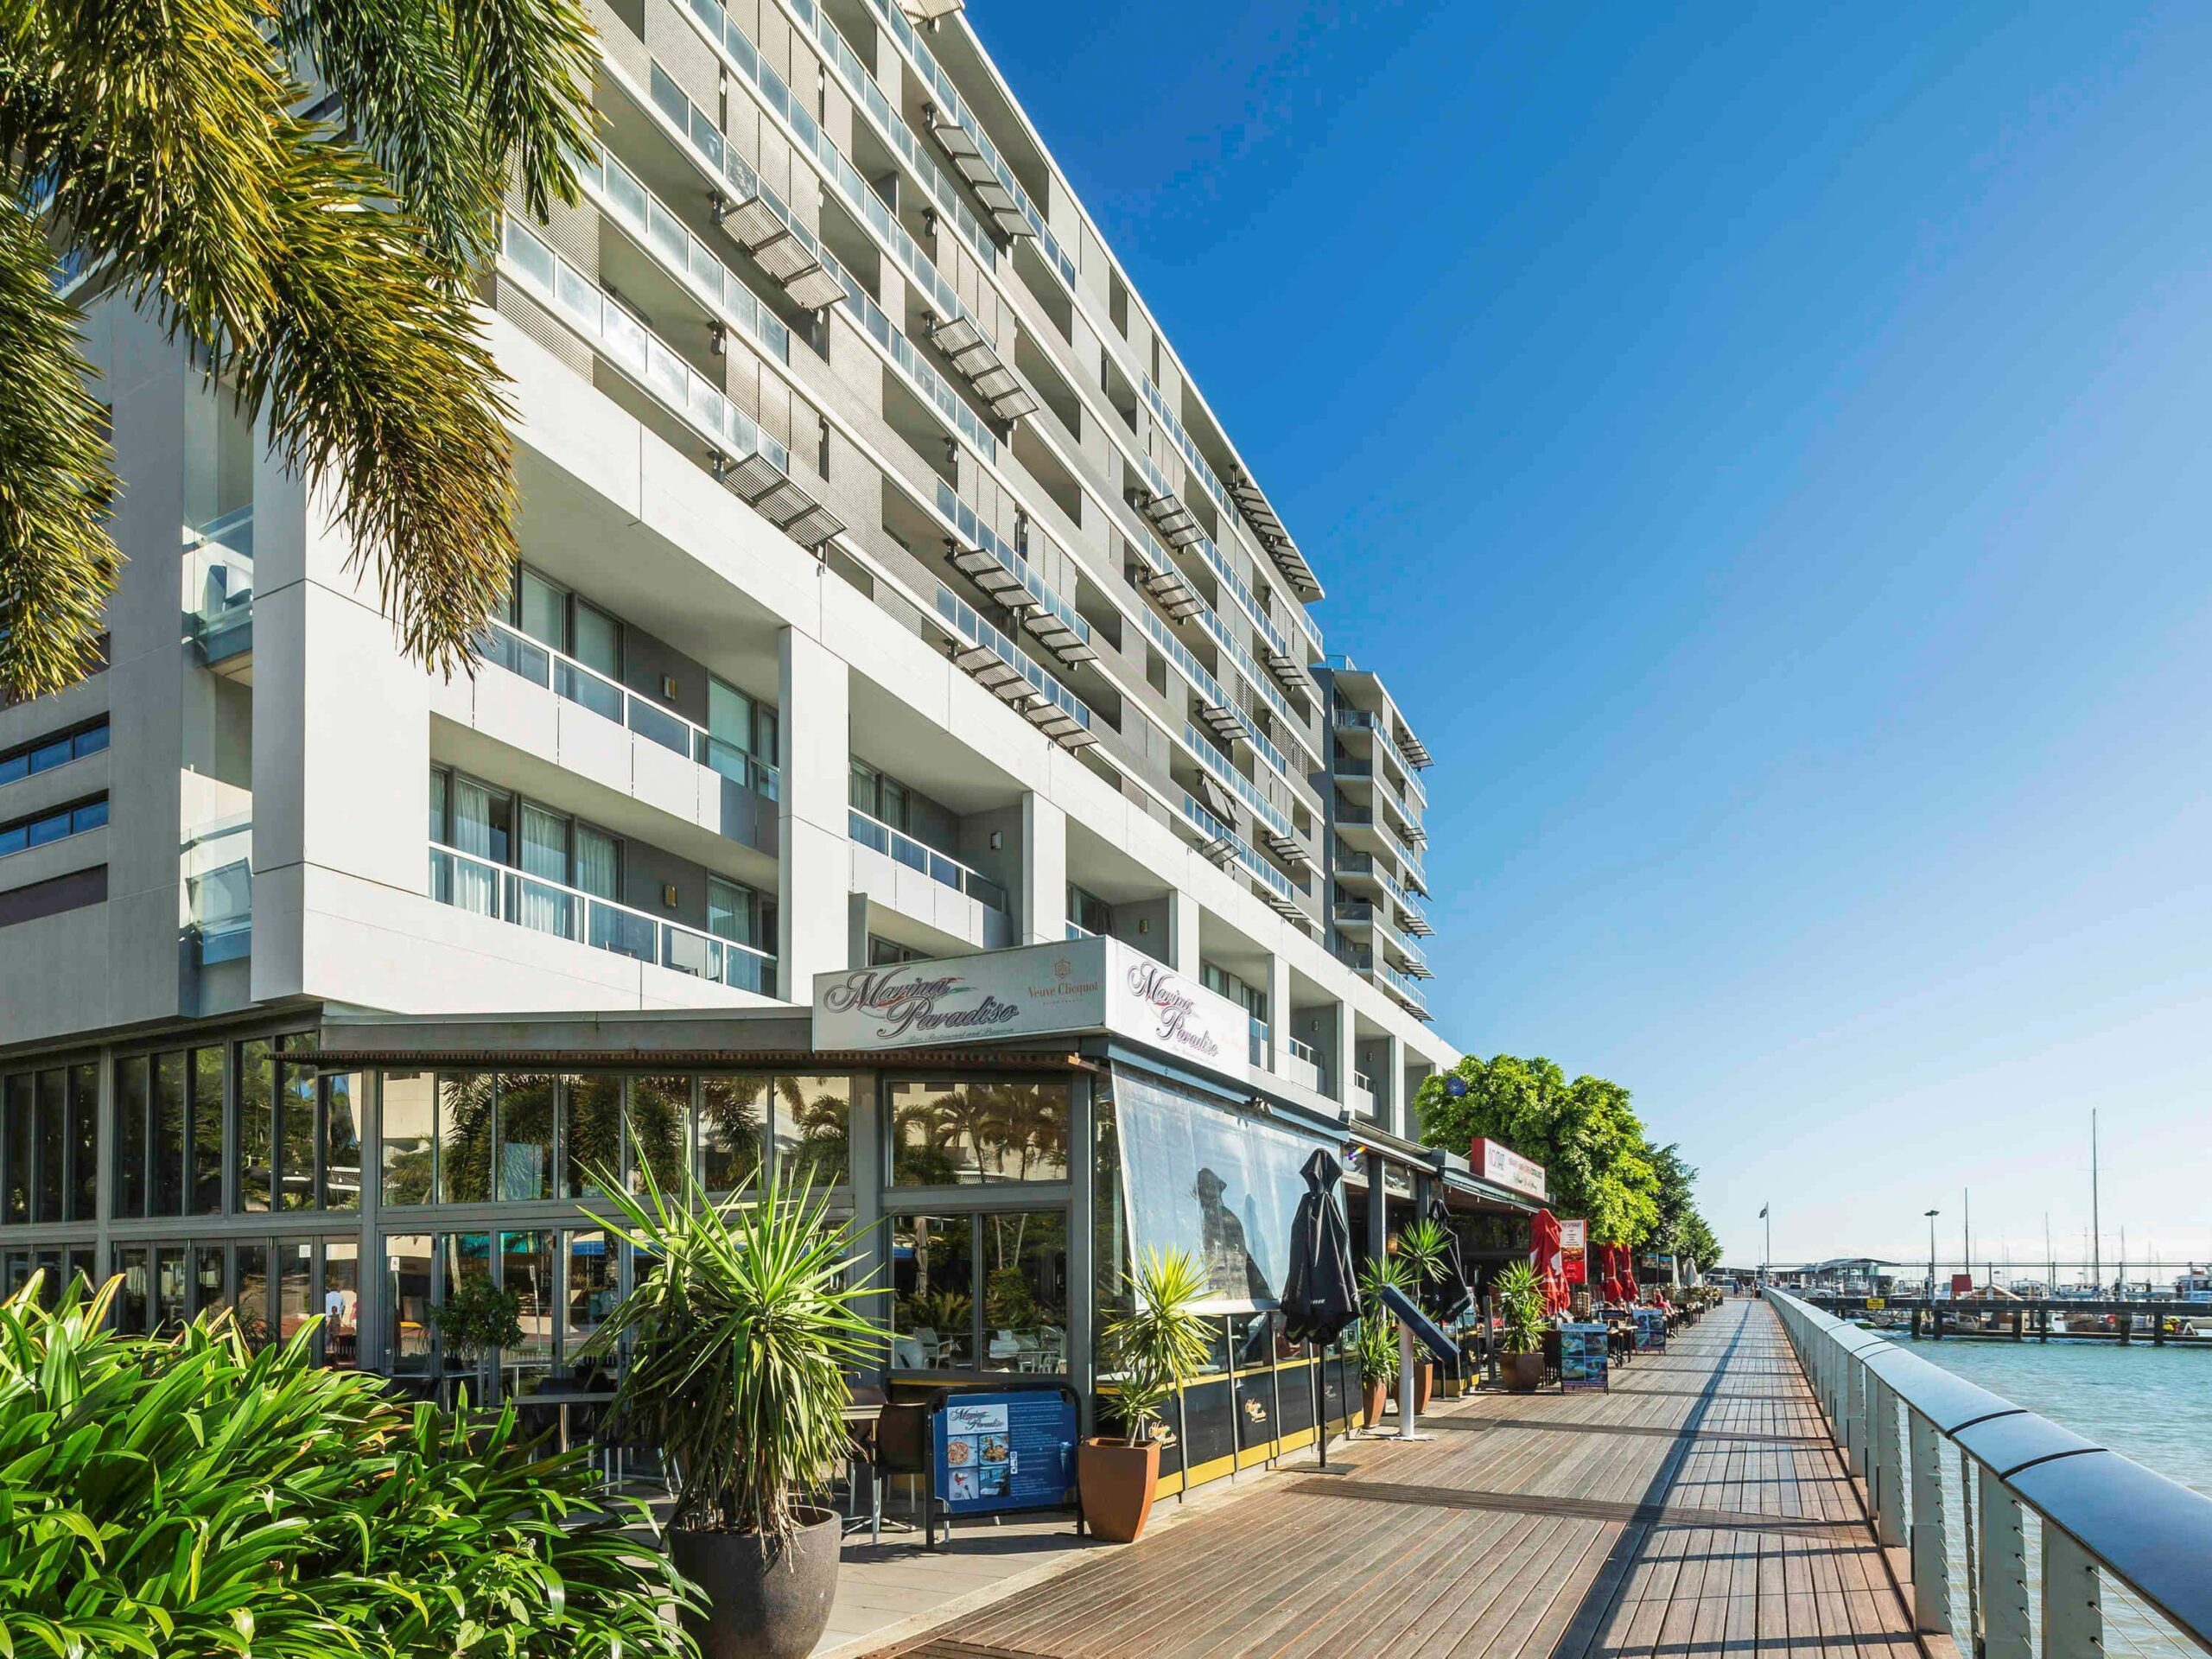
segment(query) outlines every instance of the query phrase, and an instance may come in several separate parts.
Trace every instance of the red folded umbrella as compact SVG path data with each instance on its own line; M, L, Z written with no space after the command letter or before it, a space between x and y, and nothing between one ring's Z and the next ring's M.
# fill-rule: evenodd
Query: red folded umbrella
M1570 1300L1564 1279L1563 1255L1558 1221L1548 1209L1540 1209L1531 1218L1531 1261L1542 1284L1547 1307L1554 1313L1564 1311Z

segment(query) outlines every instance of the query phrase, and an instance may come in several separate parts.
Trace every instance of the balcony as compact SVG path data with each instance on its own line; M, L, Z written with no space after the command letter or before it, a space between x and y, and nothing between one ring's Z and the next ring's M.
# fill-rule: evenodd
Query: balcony
M1186 790L1181 798L1185 823L1200 837L1202 855L1224 868L1234 863L1253 880L1255 893L1276 913L1304 930L1312 921L1297 902L1294 886L1287 875L1259 855L1232 828Z
M438 903L734 988L774 998L777 995L777 960L769 953L656 918L574 888L537 878L435 842L429 847L429 895Z
M1055 742L1074 753L1096 744L1093 711L962 599L940 584L936 594L937 619L957 637L951 655L955 664L1018 712Z
M1392 995L1417 1017L1426 1021L1430 1017L1425 998L1413 976L1392 966L1369 948L1342 946L1336 954L1350 967L1366 976Z
M200 526L186 526L183 531L183 606L186 636L197 645L202 661L210 667L249 655L252 648L253 539L253 507L249 504Z
M853 847L852 890L944 935L977 949L996 949L1014 943L1010 898L1003 886L927 844L855 808L849 808L849 835Z
M1287 1039L1287 1047L1282 1061L1282 1074L1287 1081L1300 1084L1318 1094L1326 1094L1326 1077L1320 1054L1310 1045L1294 1037Z
M1371 1118L1379 1116L1376 1093L1373 1081L1366 1073L1354 1071L1352 1097L1348 1103L1355 1112Z
M181 842L181 870L185 893L188 933L199 966L206 967L247 957L251 949L252 821L249 811L212 821L187 832Z

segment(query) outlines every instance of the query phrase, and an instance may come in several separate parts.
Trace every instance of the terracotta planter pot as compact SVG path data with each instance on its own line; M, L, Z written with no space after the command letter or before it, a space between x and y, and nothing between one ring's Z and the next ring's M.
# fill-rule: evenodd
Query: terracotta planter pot
M1535 1393L1542 1382L1545 1369L1543 1354L1538 1351L1503 1356L1502 1372L1508 1391L1521 1394Z
M1414 1408L1417 1414L1425 1414L1428 1409L1433 1394L1434 1369L1433 1362L1424 1362L1417 1369L1414 1379Z
M1377 1425L1382 1416L1389 1387L1388 1381L1377 1379L1363 1382L1362 1399L1362 1427L1372 1428Z
M705 1593L709 1608L703 1618L686 1614L683 1622L707 1659L803 1659L817 1646L828 1623L834 1598L842 1542L842 1518L835 1510L801 1509L798 1526L788 1540L778 1541L753 1534L671 1529L670 1553L677 1569Z
M1133 1542L1141 1535L1152 1507L1160 1463L1160 1445L1156 1440L1133 1446L1120 1440L1094 1438L1084 1440L1078 1447L1077 1478L1084 1518L1096 1536L1110 1542Z

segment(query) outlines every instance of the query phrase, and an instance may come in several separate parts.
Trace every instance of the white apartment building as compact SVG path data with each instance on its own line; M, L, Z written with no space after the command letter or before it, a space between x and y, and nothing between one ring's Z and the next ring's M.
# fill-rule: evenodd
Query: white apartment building
M140 1268L163 1313L224 1299L402 1298L359 1264L393 1258L373 1188L403 1160L372 1084L327 1060L334 1024L396 1015L449 1029L499 1016L620 1020L632 1046L680 1029L687 1054L722 1016L798 1034L817 975L1105 934L1245 1007L1252 1030L1234 1083L1283 1111L1403 1147L1413 1089L1458 1054L1425 1022L1422 747L1377 677L1330 656L1309 609L1322 587L961 12L922 27L887 0L597 0L599 147L584 160L584 200L538 224L518 209L481 289L483 322L512 387L523 562L474 677L442 680L403 658L328 510L273 462L188 353L118 302L93 304L91 338L124 480L112 529L129 562L110 611L106 669L63 693L0 710L0 1243L11 1281L36 1264Z

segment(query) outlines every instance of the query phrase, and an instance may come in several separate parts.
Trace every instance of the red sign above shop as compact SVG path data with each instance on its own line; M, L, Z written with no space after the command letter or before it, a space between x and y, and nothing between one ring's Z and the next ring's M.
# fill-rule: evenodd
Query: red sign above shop
M1545 1167L1494 1141L1478 1136L1471 1143L1469 1160L1473 1173L1494 1185L1541 1199L1548 1198Z

